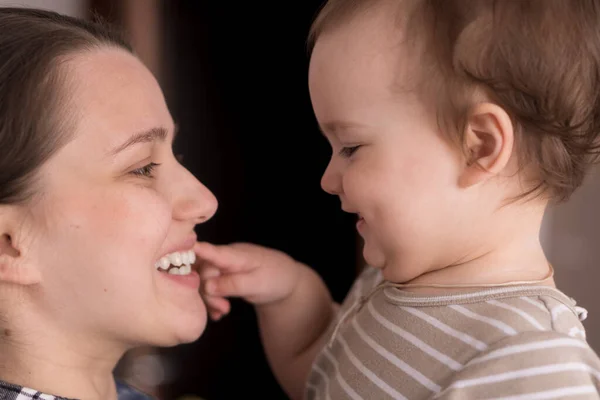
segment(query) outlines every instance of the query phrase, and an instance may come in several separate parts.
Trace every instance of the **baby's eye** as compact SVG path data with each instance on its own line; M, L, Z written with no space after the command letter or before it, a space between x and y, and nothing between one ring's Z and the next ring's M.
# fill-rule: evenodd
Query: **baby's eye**
M161 164L154 163L152 162L142 167L132 170L130 173L136 176L151 178L155 178L154 177L153 173L155 168L159 166Z
M351 157L361 146L359 145L355 146L349 147L344 147L339 151L340 156L347 158Z

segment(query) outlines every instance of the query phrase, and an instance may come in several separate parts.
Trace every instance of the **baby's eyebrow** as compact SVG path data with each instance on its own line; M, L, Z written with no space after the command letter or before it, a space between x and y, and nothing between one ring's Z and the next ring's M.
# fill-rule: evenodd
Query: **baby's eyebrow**
M365 128L365 125L356 122L341 120L330 120L332 121L327 121L319 125L321 131L325 134L331 134L335 135L345 131Z

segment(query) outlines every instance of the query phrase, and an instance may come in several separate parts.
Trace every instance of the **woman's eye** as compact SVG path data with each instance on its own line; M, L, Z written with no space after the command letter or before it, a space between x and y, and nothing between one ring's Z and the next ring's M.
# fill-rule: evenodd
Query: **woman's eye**
M154 163L152 162L144 166L131 171L130 173L136 176L138 176L150 178L154 178L154 177L153 173L155 168L159 166L161 164Z
M344 147L340 150L339 154L343 157L348 158L352 156L361 146L359 145L355 146L349 147Z

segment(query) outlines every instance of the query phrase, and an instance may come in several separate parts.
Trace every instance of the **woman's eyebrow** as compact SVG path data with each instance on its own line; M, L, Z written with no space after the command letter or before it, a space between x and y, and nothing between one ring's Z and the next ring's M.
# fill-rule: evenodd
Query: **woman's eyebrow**
M155 127L146 131L140 132L133 135L125 142L109 152L109 154L113 156L132 146L137 144L157 141L164 141L168 135L168 130L163 127Z

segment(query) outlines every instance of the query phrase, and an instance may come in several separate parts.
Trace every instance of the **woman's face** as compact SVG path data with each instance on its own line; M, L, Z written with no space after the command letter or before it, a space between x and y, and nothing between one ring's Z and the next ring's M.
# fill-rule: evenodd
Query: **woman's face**
M196 241L194 226L212 217L218 207L214 195L177 161L172 151L174 125L161 91L153 76L135 57L121 50L108 48L79 54L66 63L70 93L69 100L74 107L73 119L75 123L74 138L43 165L40 172L39 195L33 204L27 222L29 237L24 256L41 271L41 279L33 297L46 326L61 327L66 334L89 341L106 341L129 346L141 344L167 346L196 340L205 328L206 310L198 293L199 279L197 274L176 275L156 270L163 261L180 256L189 265L188 252ZM178 272L185 274L190 270L184 265Z

